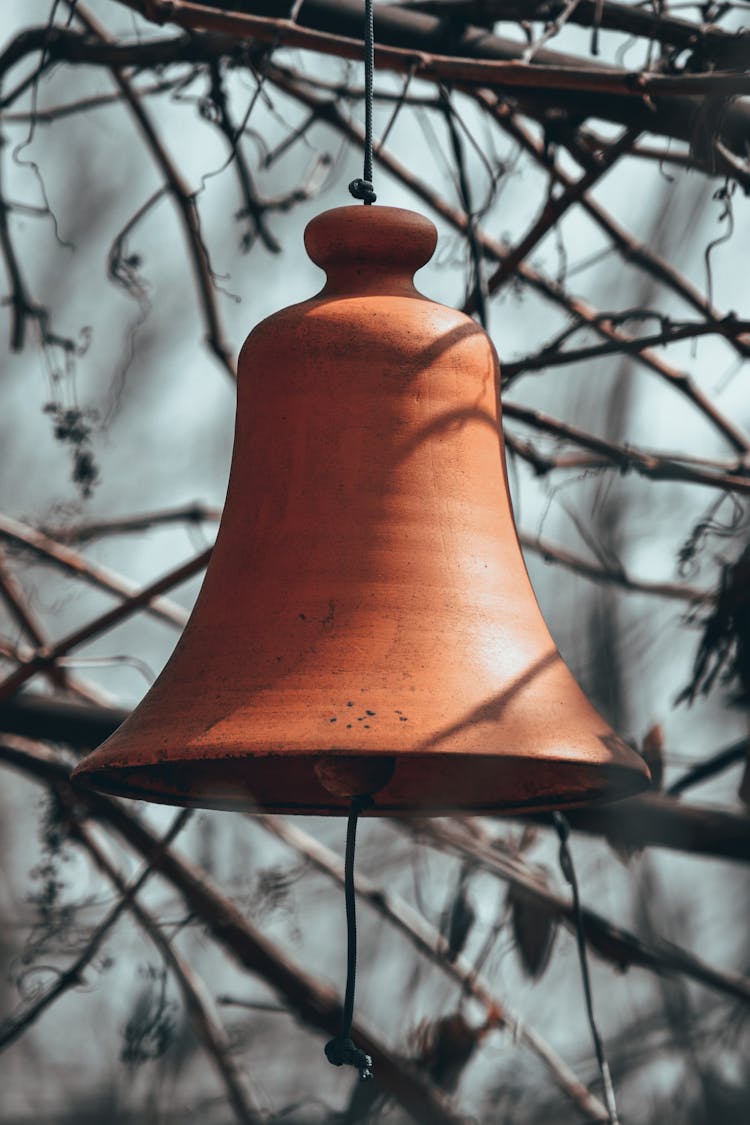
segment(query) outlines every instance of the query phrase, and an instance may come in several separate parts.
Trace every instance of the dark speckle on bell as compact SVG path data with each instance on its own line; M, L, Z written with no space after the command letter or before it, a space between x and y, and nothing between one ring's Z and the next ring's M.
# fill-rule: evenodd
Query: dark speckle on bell
M370 710L366 710L366 715L373 717L374 717L376 713L374 711Z
M352 708L354 705L353 701L347 701L346 707Z
M402 711L398 709L395 709L395 713L398 715L402 715Z
M306 615L303 613L299 613L299 619L305 621L306 619Z
M402 715L400 715L400 720L401 722L405 722L407 721L407 717Z
M330 723L334 723L337 722L337 717L331 717L329 720Z
M365 723L364 725L364 729L370 729L370 724Z
M347 725L347 729L351 729L353 724L349 723Z

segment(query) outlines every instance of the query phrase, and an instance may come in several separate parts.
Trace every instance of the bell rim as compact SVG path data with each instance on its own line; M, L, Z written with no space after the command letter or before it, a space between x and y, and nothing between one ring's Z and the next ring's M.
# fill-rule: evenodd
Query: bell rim
M396 767L388 783L372 792L372 804L365 815L413 818L457 815L528 814L614 803L649 789L650 777L646 762L633 750L633 760L614 762L556 757L530 758L526 755L418 752L409 754L411 769L429 779L430 767L440 770L435 782L436 792L460 794L460 779L465 783L464 795L452 800L408 797L409 788L404 789L404 756L396 756ZM165 805L216 810L318 816L347 816L351 799L313 785L316 764L325 759L325 754L230 755L201 762L191 757L152 763L92 766L81 762L71 777L79 788ZM264 758L273 762L272 794L253 796L252 763L256 765ZM470 779L480 763L486 776L488 763L496 767L499 787L492 799L482 801L477 792L483 785ZM541 777L549 770L554 773L554 784L548 784L540 791L519 795L519 785L535 773ZM284 777L291 769L306 795L306 800L289 800L284 791ZM182 771L191 778L192 791L172 787ZM385 754L361 754L356 755L364 765L390 757ZM212 771L228 790L220 793L211 778ZM500 783L510 777L516 782L516 797L511 786ZM202 765L205 776L202 785L195 769ZM228 778L227 765L232 765L235 776ZM248 771L238 786L243 767ZM388 793L392 781L394 793Z

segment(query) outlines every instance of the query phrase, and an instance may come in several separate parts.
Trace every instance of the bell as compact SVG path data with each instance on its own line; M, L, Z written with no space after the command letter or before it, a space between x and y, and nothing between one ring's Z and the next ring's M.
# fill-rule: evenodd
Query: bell
M438 235L430 220L396 208L350 206L315 217L304 234L308 254L328 275L319 295L267 318L253 330L240 353L235 444L228 494L216 545L195 609L170 661L141 704L113 735L74 771L78 781L112 793L172 804L313 814L346 814L354 797L369 797L370 814L433 814L553 808L627 796L647 786L649 773L640 756L612 731L585 698L559 655L535 600L517 540L506 476L496 393L499 371L493 344L475 321L418 293L411 276L432 257Z

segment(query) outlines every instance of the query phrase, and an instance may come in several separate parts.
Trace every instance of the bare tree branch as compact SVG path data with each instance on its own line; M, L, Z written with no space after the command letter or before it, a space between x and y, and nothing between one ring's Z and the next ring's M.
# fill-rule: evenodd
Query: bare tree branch
M643 243L637 241L596 201L585 190L580 196L580 203L588 215L606 234L622 257L668 287L690 305L705 316L710 324L719 330L726 324L728 338L732 341L737 351L744 356L750 355L750 343L738 339L732 331L732 322L737 318L720 313L678 270ZM563 199L585 181L586 177L576 182L562 170L556 162L545 154L544 146L534 138L505 103L484 91L479 91L475 96L500 124L549 174L564 190ZM586 138L589 143L585 147L581 140L585 135L560 126L558 131L562 136L567 147L576 160L590 165L589 175L597 179L600 172L602 158L595 155L601 144L592 145L593 138ZM609 165L605 156L605 172ZM632 155L635 145L628 152ZM635 134L631 134L635 143Z
M159 138L152 120L122 67L114 65L110 68L112 76L138 125L146 143L162 173L179 214L192 264L205 322L207 343L221 365L233 379L236 374L232 348L226 340L217 305L213 278L200 226L200 221L194 195L187 186L181 173ZM116 43L95 17L77 0L70 8L76 19L84 25L87 31L103 44L112 45Z
M668 840L671 846L676 846L695 854L711 854L712 844L721 835L723 843L723 853L726 858L746 860L750 854L750 825L746 814L679 802L669 795L657 793L649 793L640 798L637 804L624 801L605 811L598 808L572 810L566 815L572 827L578 831L604 836L613 843L636 849L641 847L640 840L649 839L655 846Z
M150 862L130 884L120 880L121 896L94 930L82 951L69 968L61 972L52 985L37 999L19 1013L5 1020L0 1026L0 1051L11 1045L46 1012L51 1005L71 989L82 985L84 971L96 957L104 941L125 910L132 908L136 896L152 874L153 869ZM175 839L191 815L191 810L184 810L175 817L172 825L160 843L160 847L167 847Z
M715 597L714 592L680 583L654 582L633 578L623 569L607 569L600 565L594 564L565 548L534 535L519 530L519 540L525 551L529 551L542 557L545 562L560 565L569 570L593 581L616 585L623 590L683 602L709 602Z
M178 523L199 526L206 522L218 522L222 510L196 502L171 509L109 519L40 529L41 533L61 543L86 542L105 537L138 533L158 527Z
M0 700L9 698L37 673L49 667L54 661L82 644L95 638L141 609L161 594L181 584L205 569L211 553L209 549L173 570L140 591L127 597L116 607L75 630L49 648L37 650L33 657L0 683Z
M549 1070L554 1080L588 1120L607 1121L606 1109L535 1029L496 997L489 982L477 973L472 963L461 953L453 957L447 940L401 898L358 873L355 878L356 893L412 942L415 948L461 985L462 989L484 1006L489 1024L505 1027L517 1041L537 1055ZM279 817L253 813L252 819L286 844L341 886L344 882L344 865L333 852L307 833Z
M0 539L29 551L46 563L72 574L94 587L125 599L131 598L138 593L138 586L108 568L92 562L47 534L0 513ZM143 606L145 612L173 626L184 628L187 621L187 615L180 605L165 598L156 598Z
M721 335L730 339L750 332L750 321L740 321L728 315L719 325L711 321L680 324L667 324L660 332L627 341L617 341L564 350L558 347L550 347L516 361L506 362L503 366L503 378L506 384L523 374L563 365L579 363L609 355L624 354L633 354L643 350L666 345L689 339L697 339L707 335Z
M696 463L676 458L606 441L579 428L551 417L540 411L526 408L505 399L502 409L505 420L512 419L580 446L598 456L607 459L624 471L633 470L646 477L656 480L680 481L745 494L750 493L750 477L742 466L742 473L728 473Z
M643 350L636 354L637 361L660 377L689 400L743 457L750 452L750 438L732 419L723 414L686 373L675 368L650 350ZM586 301L569 295L558 285L524 262L517 264L517 275L527 285L580 322L590 325L598 334L609 340L626 343L633 339L629 334L611 324ZM317 113L320 119L332 125L349 138L361 144L363 137L362 129L343 113L338 102L317 97L287 70L269 64L266 74L273 83ZM430 186L380 146L374 153L375 160L455 229L465 236L470 220L463 211L450 205ZM487 259L502 263L509 252L505 246L477 227L475 237Z
M654 96L683 98L698 95L739 95L750 92L750 77L734 71L681 75L621 71L612 67L581 66L581 60L539 51L535 64L465 56L456 57L435 53L424 47L418 49L386 45L396 17L392 12L384 20L378 12L375 60L377 66L402 72L414 68L415 76L501 88L525 88L615 95L626 98ZM321 31L287 19L252 15L248 12L227 12L185 0L116 0L159 25L168 22L193 31L206 31L271 43L276 47L297 47L351 59L361 59L362 49L358 28L351 27L351 16L360 16L355 4L337 0L337 33ZM403 33L421 31L421 43L429 42L429 27L426 18L400 11L397 16ZM485 53L493 50L521 58L523 51L495 37L483 36ZM301 15L331 10L324 3L308 0ZM468 46L472 36L464 34L461 47ZM556 63L545 62L551 57Z
M643 848L654 845L732 860L750 861L750 823L747 817L724 809L706 809L656 794L636 797L607 807L599 823L599 832L607 838L616 838L620 818L627 822L622 835L629 835L636 846ZM33 738L66 743L78 750L86 750L104 740L127 718L128 712L117 708L85 705L28 694L22 694L0 706L0 730ZM583 830L594 831L592 825L584 825L584 812L572 810L567 814L574 828L580 817Z
M516 275L518 265L528 257L531 252L573 204L580 202L590 188L607 173L634 144L638 134L637 130L626 129L620 138L576 181L568 178L564 191L556 197L548 196L538 217L527 232L514 247L508 250L501 263L487 281L488 293L495 294ZM474 312L472 304L466 303L463 311Z
M22 587L10 570L6 567L4 553L0 549L0 600L4 602L11 618L15 621L25 635L38 647L44 647L47 643L41 623L37 619L26 599ZM55 664L45 673L53 688L65 689L70 684L67 672Z
M189 1017L199 1039L223 1082L236 1119L244 1125L260 1125L266 1119L261 1110L246 1073L236 1061L233 1047L222 1024L214 1001L203 980L167 938L155 918L136 899L136 888L129 895L126 881L110 861L88 827L74 819L70 824L71 836L83 846L97 865L122 896L117 905L127 907L159 952L178 983Z
M658 974L680 974L746 1003L750 1003L750 979L718 970L687 951L669 942L648 943L586 907L582 912L587 943L598 956L622 969L633 966L647 969ZM571 929L575 930L575 913L571 903L552 889L545 874L532 868L521 858L502 853L494 844L501 841L500 837L495 838L476 822L452 821L421 821L418 831L420 839L470 859L483 869L518 887L531 896ZM413 826L404 822L404 830L413 833Z
M595 26L694 51L704 58L730 65L747 60L750 48L746 35L741 32L732 33L711 22L697 23L674 16L668 12L610 0L580 0L567 15L568 22L586 27ZM449 15L467 22L483 23L489 20L532 20L551 21L557 19L565 7L565 0L405 0L409 8L445 18Z
M645 75L597 67L595 63L545 50L538 55L547 65L444 56L424 50L425 42L456 50L455 41L446 46L444 22L415 12L398 11L395 7L380 7L376 16L376 41L380 43L376 65L439 80L468 81L487 87L493 83L516 92L525 112L543 118L554 104L578 118L591 114L586 99L598 91L596 115L639 129L691 141L701 130L702 98L682 96L681 92L716 93L739 92L748 85L742 75L709 73L696 76ZM72 63L88 62L118 66L166 64L171 61L200 61L223 53L233 55L243 40L301 46L348 58L362 58L360 13L355 0L334 0L334 26L351 35L325 34L286 20L265 19L244 13L228 13L197 4L147 4L145 0L118 0L125 6L151 13L158 23L175 17L186 29L212 28L222 33L212 37L195 34L188 40L172 39L119 46L90 43L63 28L29 30L16 38L0 58L0 74L29 53L44 48L50 63L63 58ZM694 145L693 164L713 170L717 143L722 143L738 158L744 161L750 114L743 105L729 106L721 116L717 137L708 147L702 139ZM519 60L524 50L517 42L500 39L476 28L462 35L460 47L478 54L485 50L496 60ZM308 0L304 7L306 19L324 18L327 0ZM389 39L414 44L412 48L385 46Z
M171 850L159 851L158 837L115 799L76 790L69 784L69 767L44 746L9 736L0 737L0 760L47 785L52 786L63 805L75 809L84 805L89 816L117 833L179 891L191 913L205 925L215 942L238 964L261 978L284 999L291 1010L308 1026L331 1036L340 1031L342 1008L334 992L292 962L252 925L200 869ZM355 1020L351 1032L361 1049L373 1057L377 1084L423 1125L465 1125L464 1117L456 1112L413 1065L382 1043L374 1032L360 1020Z

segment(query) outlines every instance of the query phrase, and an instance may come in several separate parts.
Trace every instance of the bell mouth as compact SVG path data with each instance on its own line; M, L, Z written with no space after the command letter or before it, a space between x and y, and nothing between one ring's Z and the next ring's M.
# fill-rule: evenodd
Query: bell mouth
M291 815L348 815L352 796L370 795L373 800L363 815L430 817L457 814L472 814L540 812L619 800L643 791L649 784L648 770L638 757L632 764L552 758L534 759L514 754L488 755L474 753L344 754L284 753L204 759L172 759L152 764L78 767L73 776L77 784L111 794L165 804L250 812L273 812Z

